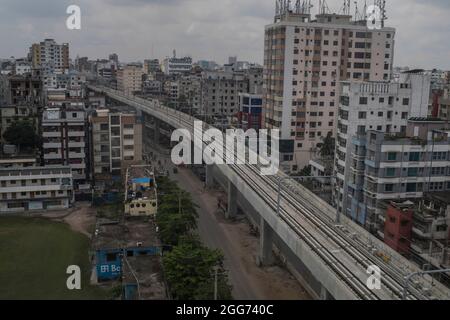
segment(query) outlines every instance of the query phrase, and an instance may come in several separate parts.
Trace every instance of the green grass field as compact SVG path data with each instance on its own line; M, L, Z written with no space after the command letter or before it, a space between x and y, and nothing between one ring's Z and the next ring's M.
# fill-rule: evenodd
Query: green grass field
M73 232L68 225L37 218L6 217L0 217L0 299L38 299L42 300L51 299L106 299L109 295L107 291L97 287L89 286L89 281L91 270L88 253L89 247L89 239L83 235ZM67 289L66 284L67 277L66 270L69 265L77 265L81 268L82 276L82 290L71 291Z

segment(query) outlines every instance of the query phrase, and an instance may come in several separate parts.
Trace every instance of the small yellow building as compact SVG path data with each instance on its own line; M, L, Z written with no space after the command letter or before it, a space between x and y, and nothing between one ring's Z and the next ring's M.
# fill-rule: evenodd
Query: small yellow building
M157 212L157 187L152 168L149 166L131 166L127 169L125 190L126 190L124 205L125 214L129 216L155 216Z

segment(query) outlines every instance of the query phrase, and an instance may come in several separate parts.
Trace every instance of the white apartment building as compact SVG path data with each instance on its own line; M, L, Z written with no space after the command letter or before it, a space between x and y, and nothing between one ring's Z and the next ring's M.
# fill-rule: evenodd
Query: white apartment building
M118 90L128 94L132 94L135 92L142 92L142 85L143 77L144 73L142 67L134 65L127 65L117 71L117 86Z
M30 63L22 62L16 62L14 66L15 72L13 72L17 75L20 75L31 74L31 67Z
M84 185L89 178L88 171L88 133L86 113L83 109L76 107L63 107L61 108L48 108L44 110L42 121L43 155L45 165L62 165L69 166L72 170L76 190L79 185Z
M340 81L389 81L391 77L394 51L395 29L386 27L376 30L369 30L365 24L352 21L350 15L328 14L318 14L314 20L310 14L295 13L287 10L276 16L273 24L266 26L265 33L264 78L264 124L266 128L279 128L281 132L280 152L282 169L288 172L297 172L307 166L315 153L317 146L329 132L336 133L336 124L339 101L339 89Z
M164 73L167 75L181 74L190 72L192 70L193 62L192 58L190 57L186 57L178 58L176 57L176 53L174 51L174 56L171 58L167 57L169 58L164 59L163 64Z
M44 89L80 89L82 85L86 83L86 76L81 74L77 72L70 72L72 73L58 74L54 73L50 73L44 74L42 78L43 82Z
M38 167L21 167L14 165L10 167L4 167L0 168L0 213L8 213L23 212L37 210L68 209L74 201L74 197L71 168L66 166Z
M421 73L403 73L398 82L343 82L341 88L337 128L336 150L334 168L337 183L334 196L335 202L339 204L339 210L350 215L349 195L353 194L356 188L362 188L362 182L356 178L364 166L365 157L363 157L367 131L374 130L391 134L406 134L408 119L412 117L427 117L428 111L428 103L430 88L430 77ZM363 225L365 217L357 220ZM350 181L356 181L350 186Z

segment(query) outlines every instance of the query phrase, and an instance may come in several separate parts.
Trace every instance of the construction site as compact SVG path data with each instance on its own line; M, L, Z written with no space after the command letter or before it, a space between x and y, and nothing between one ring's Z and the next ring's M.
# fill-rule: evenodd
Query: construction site
M116 220L104 218L97 218L94 234L92 240L92 249L93 273L91 277L91 282L103 285L108 284L121 286L121 299L126 300L164 300L170 298L163 275L162 264L162 256L164 249L158 237L158 229L154 220L157 208L156 196L157 190L152 168L148 166L132 166L127 169L125 184L125 197L123 214Z

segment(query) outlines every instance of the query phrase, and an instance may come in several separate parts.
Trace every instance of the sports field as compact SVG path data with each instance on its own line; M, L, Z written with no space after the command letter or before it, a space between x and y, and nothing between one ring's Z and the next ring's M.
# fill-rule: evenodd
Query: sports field
M91 272L88 253L89 245L89 239L83 235L72 231L69 226L63 223L58 223L39 218L7 217L0 217L0 299L107 299L108 291L88 285ZM81 268L82 276L82 290L71 291L67 289L66 284L67 277L66 270L69 265L77 265Z

